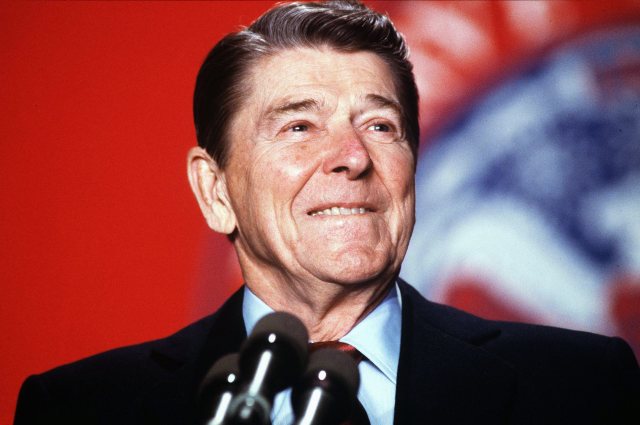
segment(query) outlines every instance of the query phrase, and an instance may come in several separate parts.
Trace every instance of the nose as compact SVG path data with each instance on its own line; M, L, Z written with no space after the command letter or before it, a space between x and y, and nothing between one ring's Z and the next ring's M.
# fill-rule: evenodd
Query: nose
M372 167L372 161L367 147L355 131L352 130L343 132L332 140L332 146L323 163L323 170L326 174L335 173L344 173L349 180L355 180L363 177L369 172Z

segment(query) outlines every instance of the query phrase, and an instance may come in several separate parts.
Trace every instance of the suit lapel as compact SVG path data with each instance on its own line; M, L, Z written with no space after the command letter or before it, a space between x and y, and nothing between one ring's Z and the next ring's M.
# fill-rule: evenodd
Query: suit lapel
M424 300L414 289L402 281L401 286L403 309L402 340L398 374L395 414L395 424L425 423L432 424L499 424L507 422L511 404L511 399L515 386L515 374L512 368L502 360L482 349L481 344L499 336L500 331L488 322Z
M197 402L197 391L201 381L208 370L219 358L226 354L238 351L242 342L247 337L242 312L243 288L241 288L214 314L161 341L150 353L150 359L144 362L151 370L150 375L157 379L157 384L139 400L140 405L137 411L141 414L136 419L136 423L189 424L199 422L196 416Z

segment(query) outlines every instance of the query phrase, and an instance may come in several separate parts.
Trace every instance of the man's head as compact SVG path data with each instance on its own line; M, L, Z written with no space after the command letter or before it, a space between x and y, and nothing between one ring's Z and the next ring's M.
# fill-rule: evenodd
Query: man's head
M418 137L417 118L417 96L404 42L388 20L359 5L332 2L328 5L306 4L283 5L269 11L246 30L224 38L209 55L199 75L194 103L198 137L201 148L193 148L189 157L190 182L211 229L232 235L246 282L270 286L271 291L281 291L280 285L290 286L312 282L329 282L341 285L388 282L398 271L407 248L414 221L414 171Z
M261 59L287 49L306 47L328 47L341 52L369 51L376 54L389 65L402 108L404 129L415 156L419 145L418 94L405 41L385 15L379 14L354 1L333 1L322 3L290 3L280 5L268 11L246 29L227 35L214 47L205 60L198 75L194 96L194 115L198 144L208 152L222 168L226 166L230 119L243 107L248 91L246 76Z

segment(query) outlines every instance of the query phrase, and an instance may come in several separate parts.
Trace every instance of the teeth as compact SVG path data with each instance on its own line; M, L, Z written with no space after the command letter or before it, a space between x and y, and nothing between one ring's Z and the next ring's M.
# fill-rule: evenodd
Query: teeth
M319 211L315 211L309 214L312 216L321 215L349 215L364 214L371 211L365 208L352 208L336 207L332 207Z

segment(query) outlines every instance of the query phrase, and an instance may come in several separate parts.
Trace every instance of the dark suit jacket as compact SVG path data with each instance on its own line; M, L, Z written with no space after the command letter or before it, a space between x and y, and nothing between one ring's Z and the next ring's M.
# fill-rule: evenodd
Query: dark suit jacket
M635 358L626 343L619 339L546 327L484 320L452 308L429 302L408 285L400 282L403 303L402 338L397 384L395 424L640 424L640 373ZM21 389L14 424L187 424L195 422L195 395L198 384L209 367L224 354L237 351L246 336L242 315L242 291L238 291L214 314L199 321L167 338L111 351L28 378Z

